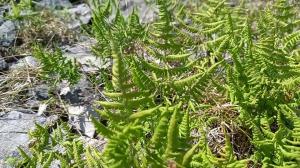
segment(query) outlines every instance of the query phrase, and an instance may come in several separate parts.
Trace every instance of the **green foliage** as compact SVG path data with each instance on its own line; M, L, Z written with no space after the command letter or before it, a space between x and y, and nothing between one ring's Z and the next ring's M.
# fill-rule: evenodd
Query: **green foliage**
M26 16L27 15L22 15L22 12L25 12L26 9L26 12L32 13L31 8L32 10L32 0L20 0L20 2L16 3L15 1L11 0L10 0L11 8L11 12L9 16L7 17L10 19L17 20L21 20L25 18ZM27 16L29 16L28 13Z
M195 168L210 167L238 168L255 166L270 167L299 167L300 148L299 150L300 129L299 106L300 99L299 90L299 64L297 60L299 48L299 31L298 18L295 5L287 0L278 0L253 13L246 9L246 1L235 6L230 5L226 0L206 0L199 6L187 6L172 1L156 0L160 16L155 22L145 25L141 24L135 10L127 18L122 15L117 5L109 1L97 6L94 11L93 31L98 42L94 49L99 56L112 59L111 78L104 93L108 101L96 102L103 108L96 110L101 117L109 121L106 125L94 118L93 122L98 133L108 140L103 152L99 155L96 150L86 149L87 166L120 167L191 167ZM236 137L239 133L232 129L233 124L243 128L249 142L249 153L239 154L236 149L248 143L236 142ZM73 158L81 166L85 163L80 156L81 149L73 146ZM214 147L213 130L218 130L217 134L221 142L216 151ZM42 159L46 166L55 155L47 154ZM28 163L31 158L23 153L25 159ZM40 144L48 144L45 139ZM245 143L240 146L234 143Z
M33 55L41 62L42 66L42 77L46 78L47 79L54 79L54 83L58 82L62 80L67 80L72 84L73 84L77 83L80 78L79 66L77 65L75 61L69 60L67 60L67 58L63 56L61 50L57 49L53 52L49 52L44 50L39 47L35 47Z
M111 54L114 63L112 67L112 88L106 91L105 95L111 100L110 102L104 101L97 102L105 109L98 111L101 116L105 117L110 121L106 127L95 119L93 121L99 133L109 139L103 154L105 164L110 167L165 167L169 164L174 164L180 166L191 167L190 163L194 158L193 156L199 152L201 139L195 139L190 137L191 129L190 125L198 124L196 121L191 119L201 98L205 96L204 90L216 74L216 70L225 63L223 60L211 66L206 58L192 59L191 57L193 53L188 52L190 49L180 39L182 34L177 34L177 30L174 26L175 19L173 12L178 6L168 1L157 1L159 9L159 20L143 31L135 31L136 34L131 36L121 33L124 29L131 22L133 17L136 19L134 11L127 19L119 16L119 11L117 8L116 18L112 23L118 26L107 26L105 29L95 24L94 29L101 34L108 33L110 38L102 35L98 36L100 42L99 46L101 50ZM245 165L246 161L236 161L230 144L230 139L228 138L225 150L231 149L232 152L224 154L224 159L218 159L211 153L211 157L214 157L216 161L209 164L220 164ZM102 18L101 24L108 20L109 3L99 9L93 18L97 19ZM140 26L138 21L134 21L136 26L130 26L129 29L134 29ZM196 146L191 143L199 141ZM123 27L115 32L118 27ZM127 40L131 43L122 42ZM106 56L102 51L102 56ZM204 146L208 145L204 142Z
M58 128L54 128L47 126L44 127L37 124L35 130L31 131L29 134L31 140L30 151L28 155L23 149L19 148L19 152L23 159L14 165L16 167L42 167L47 168L56 164L58 164L63 168L68 168L75 167L73 168L85 167L86 164L91 168L95 165L100 165L102 164L100 153L95 150L91 150L90 147L86 147L85 151L85 147L79 139L78 135L71 133L70 127L65 123L55 126ZM96 167L102 167L98 166Z
M112 55L112 44L111 46L112 39L121 48L127 50L124 52L130 53L130 50L133 50L135 41L139 40L139 39L143 38L145 29L139 22L139 17L134 10L128 19L123 16L119 8L116 7L112 1L109 0L104 2L104 5L100 5L94 1L95 5L93 13L93 32L98 42L98 44L94 51L100 56L105 57ZM110 15L113 10L116 10L113 16ZM112 19L109 18L112 17Z

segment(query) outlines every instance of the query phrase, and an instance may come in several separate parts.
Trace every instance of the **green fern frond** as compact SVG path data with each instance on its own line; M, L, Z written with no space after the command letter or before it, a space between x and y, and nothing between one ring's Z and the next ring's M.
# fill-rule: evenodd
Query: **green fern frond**
M137 112L129 116L129 119L135 120L136 119L140 119L153 115L153 113L157 112L157 110L162 106L158 105L160 106L157 106L153 108Z
M111 137L113 135L113 131L110 130L105 126L94 118L92 118L92 121L95 126L95 127L97 131L98 132L102 134L103 136L107 137Z

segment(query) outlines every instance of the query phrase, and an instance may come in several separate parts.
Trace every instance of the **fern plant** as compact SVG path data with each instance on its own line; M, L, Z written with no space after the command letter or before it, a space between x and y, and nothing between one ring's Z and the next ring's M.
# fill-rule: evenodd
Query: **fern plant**
M64 80L66 80L73 84L77 83L80 78L80 71L79 67L76 63L76 61L69 60L65 57L63 56L61 51L60 49L56 49L56 51L52 52L44 51L46 50L41 49L41 47L36 47L35 46L33 55L41 62L42 68L42 77L46 79L54 79L54 83Z
M249 12L247 8L248 1L240 2L237 6L231 5L228 1L206 0L201 5L187 6L172 1L162 0L156 0L159 11L158 19L153 23L145 25L141 24L135 9L127 18L123 16L117 4L110 1L100 4L96 4L93 17L94 21L93 30L98 43L93 49L98 56L113 59L113 65L110 70L112 81L108 81L104 93L108 100L96 102L101 108L96 110L102 118L108 120L105 124L95 118L92 119L98 133L108 140L103 153L94 149L88 149L83 158L78 155L71 155L76 162L75 166L84 166L87 161L87 167L200 167L248 167L252 166L273 167L299 167L299 73L299 30L298 19L295 4L286 0L278 0L265 6L255 12ZM246 133L247 129L250 151L243 157L239 157L234 142L234 135L238 134L231 129L231 125L236 125ZM218 134L221 140L219 153L213 150L211 137L212 127L219 128ZM45 154L44 160L52 155ZM230 110L226 109L226 105L230 105Z
M262 11L258 16L252 15L245 19L241 16L247 17L247 13L243 11L244 3L234 9L224 1L208 1L204 13L197 13L196 17L189 18L197 24L191 26L186 24L180 17L173 18L171 2L157 1L160 10L159 21L150 28L151 32L146 41L139 43L147 57L141 55L139 50L129 55L125 52L123 47L112 41L110 46L113 51L114 65L112 69L112 81L114 88L112 92L106 94L113 102L98 102L105 108L98 112L110 120L108 128L94 120L99 132L106 135L110 140L104 154L109 160L108 165L123 166L168 166L167 159L170 164L198 167L195 160L192 165L188 164L184 156L200 149L199 145L193 148L191 139L185 138L181 143L180 139L171 137L179 137L179 122L188 128L194 121L188 118L194 114L186 111L189 103L200 111L201 97L206 97L203 92L208 84L213 84L222 92L227 92L231 102L237 105L240 110L240 121L254 130L255 126L261 129L261 115L271 118L280 114L278 107L282 105L297 105L297 89L299 70L297 64L289 55L297 45L296 35L288 28L281 29L276 18L282 2L278 2L266 8L278 8L272 16L274 22L267 22L267 31L261 30L259 26L254 29L252 25L257 23L263 17L270 15L270 10ZM251 160L267 165L272 163L265 162L269 156L261 149L255 152L262 154L261 158L256 157L246 160L236 160L228 136L225 145L226 153L219 158L212 154L204 138L196 140L204 143L205 150L201 151L199 155L205 165L217 166L226 165L230 167L243 167ZM173 42L180 38L186 39L187 43L180 43L197 45L211 53L207 57L191 60L189 50ZM281 39L273 34L285 34L284 32L293 34L293 40ZM162 118L156 114L166 115L167 111L161 111L171 107L180 109ZM193 33L207 41L201 44L192 37ZM152 138L158 138L161 146L151 145ZM223 86L210 81L214 79L225 80ZM231 58L232 62L225 62L225 54ZM216 69L222 67L226 70L216 73ZM150 135L149 139L139 137L139 135ZM175 20L179 22L179 27L171 23ZM284 46L292 46L287 52ZM147 122L151 116L150 127ZM125 150L127 154L117 153ZM137 115L139 120L129 120L132 118L136 119ZM167 128L163 134L162 127ZM276 151L274 147L269 154ZM198 122L198 127L204 127ZM258 118L252 122L251 118ZM185 128L185 132L192 131ZM255 147L256 141L252 141ZM292 11L287 8L283 10ZM266 33L273 30L273 33ZM147 91L147 94L140 91ZM199 163L198 168L203 163ZM155 136L159 133L160 137ZM280 165L280 162L274 163Z
M186 52L188 48L181 48L180 44L176 45L177 38L175 29L172 21L175 21L171 14L172 4L166 1L157 1L160 11L160 17L158 22L148 29L156 34L150 33L145 41L137 40L135 44L140 46L128 54L128 47L119 43L120 39L111 38L110 47L114 64L112 68L112 83L113 89L106 92L105 95L110 98L111 102L101 101L98 103L104 108L98 111L101 115L109 120L109 124L107 127L97 120L93 120L98 131L102 135L109 139L108 143L103 154L107 166L112 167L164 167L168 165L189 166L193 155L198 149L198 145L193 145L193 140L190 136L190 124L194 122L190 119L191 111L199 102L204 89L215 72L216 68L224 62L222 61L212 66L208 65L207 59L198 59L194 60L190 58L191 54ZM101 17L107 10L107 8L102 8ZM114 33L109 36L115 37ZM128 23L124 22L122 27ZM116 38L120 38L123 36L116 36ZM146 56L140 55L142 53L146 54ZM150 137L143 137L148 134ZM129 18L135 14L133 13Z
M57 125L55 129L49 126L44 126L36 125L36 129L29 133L31 141L30 149L30 153L26 153L23 149L19 148L20 153L24 160L21 160L14 166L19 167L42 167L46 168L57 165L64 168L77 167L85 167L86 164L91 165L97 164L101 165L101 158L99 158L99 154L95 151L92 152L88 146L85 151L83 144L79 139L79 137L75 134L71 133L71 128L65 123ZM90 162L91 158L98 160L96 161ZM102 167L98 166L96 167Z

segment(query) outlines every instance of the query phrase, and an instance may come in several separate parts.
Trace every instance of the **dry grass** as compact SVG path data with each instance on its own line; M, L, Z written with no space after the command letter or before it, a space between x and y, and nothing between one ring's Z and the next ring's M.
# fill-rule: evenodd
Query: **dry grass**
M68 29L67 25L57 16L57 14L52 11L44 10L37 13L37 14L23 19L19 21L19 26L16 39L12 47L8 48L0 48L0 56L4 58L8 62L14 62L32 52L32 47L37 43L45 48L51 49L59 45L72 43L77 42L78 32ZM33 98L29 96L28 92L37 86L48 81L40 80L39 75L39 67L32 68L28 66L25 68L12 70L0 72L0 111L6 111L20 109L28 109L27 105L27 101ZM54 102L50 102L49 108L59 109L56 104L56 100ZM62 110L57 110L60 112Z
M252 150L252 146L250 141L251 139L251 134L250 130L245 129L238 126L237 121L238 123L239 112L235 105L231 104L226 95L214 88L212 84L205 90L205 98L200 102L209 106L203 108L203 110L196 113L195 117L196 117L202 120L199 122L207 123L205 132L207 132L207 136L208 144L213 152L217 157L221 157L224 152L225 142L225 132L229 137L235 154L238 159L243 159L248 158L251 154Z
M252 146L250 140L251 140L250 136L250 132L247 132L232 122L232 123L227 124L227 123L218 124L213 127L209 128L207 137L208 139L208 143L212 151L216 156L221 157L221 154L225 152L224 150L225 142L225 134L224 129L226 129L226 133L230 138L231 143L233 147L234 152L238 160L239 159L244 159L249 157L252 151Z
M6 72L0 75L0 111L7 111L13 109L25 109L24 105L26 101L30 99L26 93L32 88L38 84L37 75L37 73L38 69L32 68L27 68L23 70L18 70L18 69Z
M64 106L64 102L60 99L60 95L57 93L53 93L49 99L44 101L36 101L36 95L31 92L39 85L47 83L47 81L41 79L39 75L40 68L36 67L32 68L27 66L26 68L23 68L11 70L4 73L0 74L0 112L6 112L12 110L17 110L23 112L29 112L29 113L38 111L39 105L46 103L47 105L47 110L45 110L45 114L51 114L66 115L66 109ZM33 105L29 103L30 101L37 102L37 103Z
M46 47L54 47L50 45L59 43L62 44L71 43L75 41L76 41L76 32L73 31L68 29L67 25L52 12L50 11L45 10L40 12L39 11L39 16L34 16L33 19L29 20L25 20L21 30L20 31L17 37L22 39L24 47L25 46L30 46L30 45L38 42Z

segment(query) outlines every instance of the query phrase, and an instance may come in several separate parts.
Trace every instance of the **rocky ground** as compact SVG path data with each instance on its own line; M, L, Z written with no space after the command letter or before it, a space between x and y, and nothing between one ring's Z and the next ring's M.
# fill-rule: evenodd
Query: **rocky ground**
M18 156L17 146L27 147L29 143L28 131L34 129L35 123L45 125L62 120L67 121L81 136L86 143L103 144L95 135L95 130L90 120L90 116L96 116L94 109L94 101L104 98L101 92L103 85L101 78L101 72L110 66L110 61L98 59L92 52L91 49L96 43L94 39L83 30L84 26L89 27L92 23L92 14L90 5L84 1L54 0L35 1L34 7L37 11L32 12L25 9L21 11L20 15L26 19L26 15L35 14L42 16L46 12L49 19L42 25L42 29L38 29L36 25L31 22L24 24L23 20L7 17L11 15L13 8L10 4L6 3L0 4L0 127L0 167L5 167L5 160L11 156ZM39 61L31 53L30 47L33 43L33 39L38 42L46 43L45 47L51 50L51 45L55 43L63 52L63 56L71 59L75 59L80 64L81 78L77 84L71 86L66 80L54 85L49 81L39 79L39 72L41 65ZM121 1L121 8L126 15L136 6L141 10L141 17L145 22L150 21L154 18L155 10L145 4L144 0L138 0L134 1Z

